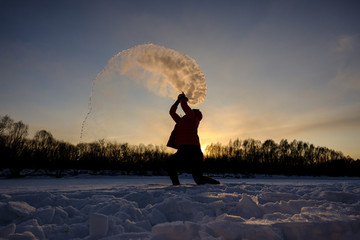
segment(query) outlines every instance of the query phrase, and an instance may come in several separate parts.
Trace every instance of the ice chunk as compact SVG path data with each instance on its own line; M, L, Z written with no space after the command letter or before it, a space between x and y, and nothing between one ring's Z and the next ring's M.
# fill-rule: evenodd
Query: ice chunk
M318 240L339 239L360 239L360 234L359 227L360 221L354 221L350 222L315 222L309 223L305 222L301 223L280 223L274 224L274 227L280 228L286 240L287 239L314 239Z
M189 240L196 239L199 237L199 233L201 230L201 226L198 224L190 222L175 221L175 222L159 224L153 227L152 231L153 235L153 240Z
M35 216L40 222L40 224L47 224L52 223L55 212L55 209L53 207L49 206L41 208L40 208L36 210Z
M223 220L235 222L244 222L247 221L243 218L238 216L233 215L229 215L225 213L221 215L216 218L216 220Z
M21 233L16 233L9 236L9 240L38 240L33 233L32 233L28 231L27 232Z
M80 211L72 206L71 205L66 207L62 210L66 211L69 217L72 217L80 215Z
M9 225L4 227L0 229L0 239L3 238L8 238L9 235L14 234L16 229L16 225L15 224L11 224Z
M11 199L11 196L7 194L0 194L0 200L6 199L4 200Z
M253 198L246 194L242 194L242 198L237 205L237 206L230 211L231 214L240 216L244 218L248 218L255 217L257 218L263 216L263 209L259 207L257 203L253 200Z
M284 200L282 201L290 200L294 200L298 199L298 196L294 194L278 192L264 192L266 193L261 193L259 197L260 201L263 203L271 201L271 202L275 201Z
M345 203L349 203L349 204L358 202L360 199L359 195L357 194L346 193L342 192L330 191L322 191L321 193L320 191L319 198L322 199L326 199L327 201L340 202Z
M55 207L55 212L53 218L53 223L60 223L60 224L65 222L68 218L68 213L61 208L63 207Z
M144 220L146 221L135 222L131 221L128 219L124 221L123 226L124 226L124 230L128 232L144 232L149 231L153 228L152 227L150 223L151 222Z
M45 239L45 235L41 226L39 226L38 222L36 219L33 219L26 221L18 225L17 224L16 232L20 233L31 232L36 238L37 239L41 240Z
M14 213L9 212L8 206L7 203L4 203L0 202L0 224L5 224L3 225L9 224L11 223L13 219L17 217Z
M152 225L154 225L168 221L166 219L166 218L163 213L158 210L159 209L154 208L148 216L149 219Z
M93 237L103 237L107 235L108 229L108 218L107 216L102 214L97 214L95 213L90 215L89 228L90 226L90 236Z
M239 222L219 221L215 221L208 224L207 229L208 227L208 232L217 237L223 237L220 239L242 239L255 240L259 239L274 240L278 240L282 239L277 232L273 230L270 226L253 224L247 224Z
M47 224L42 226L44 232L46 236L46 239L66 240L73 239L84 239L87 235L89 238L89 228L87 222L81 222L83 223L70 224L72 225L64 224Z
M140 191L142 192L134 192L130 193L122 198L131 201L136 202L140 208L142 208L146 207L146 206L153 197L152 196L149 192L145 191Z
M29 203L23 202L19 202L11 201L8 203L8 207L9 211L15 213L17 216L24 217L28 216L34 213L36 209L28 204Z

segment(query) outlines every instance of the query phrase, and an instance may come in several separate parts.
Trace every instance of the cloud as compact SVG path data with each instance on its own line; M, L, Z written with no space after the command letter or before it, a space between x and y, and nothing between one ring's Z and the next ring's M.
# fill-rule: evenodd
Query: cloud
M345 95L352 91L360 91L360 46L358 37L350 35L344 35L337 38L337 44L335 48L337 55L338 59L337 66L337 70L335 75L331 81L332 87L338 90L340 94Z
M345 94L349 91L360 91L360 65L357 67L343 67L345 68L340 67L337 72L335 78L334 76L333 83L335 83L340 89L338 90L342 90L346 92L343 94Z
M355 105L344 110L332 109L315 109L305 112L294 113L290 115L285 112L275 111L264 112L261 114L256 114L249 109L239 106L233 105L209 112L204 115L204 119L200 128L199 134L204 143L219 142L226 143L231 139L237 139L252 138L260 140L265 140L270 138L278 141L284 138L288 139L292 139L308 135L312 135L315 133L327 135L338 131L343 132L353 131L360 128L360 118L359 105Z
M357 43L357 37L349 35L343 35L339 37L338 36L337 43L335 50L339 53L345 53L345 54L349 53L356 47Z
M321 130L328 131L333 131L337 129L360 129L360 113L356 112L351 113L353 114L343 116L339 116L331 118L326 118L317 120L303 124L299 124L298 126L294 126L292 132L296 133L297 132L304 132L323 131Z

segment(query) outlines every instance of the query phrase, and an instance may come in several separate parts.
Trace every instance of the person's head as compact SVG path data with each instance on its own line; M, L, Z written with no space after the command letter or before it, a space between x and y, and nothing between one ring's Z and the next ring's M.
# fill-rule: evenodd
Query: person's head
M199 120L199 122L202 118L203 117L201 111L198 109L193 109L194 115L195 113L195 118L198 118Z

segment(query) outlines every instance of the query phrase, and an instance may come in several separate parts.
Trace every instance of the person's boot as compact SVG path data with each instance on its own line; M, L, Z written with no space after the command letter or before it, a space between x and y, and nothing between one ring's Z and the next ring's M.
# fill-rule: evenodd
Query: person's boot
M176 174L169 174L171 180L174 186L175 185L180 185L179 178L178 180L178 175Z
M198 185L205 184L220 184L220 182L210 177L206 176L193 176L194 180Z

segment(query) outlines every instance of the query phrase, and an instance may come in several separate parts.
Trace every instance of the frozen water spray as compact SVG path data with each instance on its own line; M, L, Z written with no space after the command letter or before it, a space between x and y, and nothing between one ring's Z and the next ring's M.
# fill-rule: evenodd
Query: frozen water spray
M199 66L194 59L177 51L161 46L153 44L143 44L120 52L112 57L102 71L94 78L92 86L91 94L89 98L88 112L82 124L80 138L82 140L86 123L93 110L94 90L98 85L102 85L109 81L110 78L115 78L115 81L122 81L125 79L129 79L138 83L157 95L175 98L181 92L185 93L189 100L189 104L199 104L205 99L207 90L205 77Z

